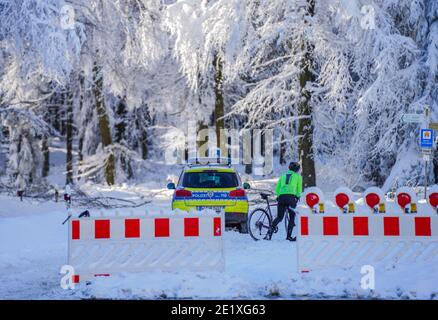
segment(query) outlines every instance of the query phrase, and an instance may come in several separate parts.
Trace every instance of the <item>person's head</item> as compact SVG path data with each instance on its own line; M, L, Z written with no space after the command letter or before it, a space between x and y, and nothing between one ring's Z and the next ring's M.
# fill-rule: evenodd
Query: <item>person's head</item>
M290 162L289 167L288 166L289 170L290 170L294 172L298 172L299 171L301 167L299 163L297 162Z

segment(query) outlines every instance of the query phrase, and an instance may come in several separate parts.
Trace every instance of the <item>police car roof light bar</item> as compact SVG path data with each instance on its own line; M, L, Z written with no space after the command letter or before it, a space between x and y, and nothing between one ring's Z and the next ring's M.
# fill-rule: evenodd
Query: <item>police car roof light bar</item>
M231 166L231 159L230 157L226 158L220 157L202 157L200 158L189 158L187 162L190 166L197 165L226 165Z

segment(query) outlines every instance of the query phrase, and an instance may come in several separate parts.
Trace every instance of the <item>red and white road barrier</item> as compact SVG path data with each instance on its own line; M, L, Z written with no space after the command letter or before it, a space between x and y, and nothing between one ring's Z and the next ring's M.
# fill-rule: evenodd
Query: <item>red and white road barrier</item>
M74 219L70 222L69 233L69 263L75 270L74 282L96 276L103 276L123 272L140 272L156 270L165 271L178 271L183 270L196 271L223 270L225 263L223 240L224 224L224 215L208 212L185 213L177 212L157 216L97 217Z
M431 188L428 203L423 202L419 203L414 192L405 188L397 190L395 201L389 201L384 198L380 190L372 189L364 193L364 203L356 204L356 209L353 213L345 209L347 198L341 198L338 202L336 196L340 192L335 192L333 206L326 205L326 212L322 214L315 214L306 206L298 207L298 240L297 247L299 271L303 272L331 267L350 267L358 264L362 265L388 261L395 263L421 261L438 261L438 216L437 212L438 190Z

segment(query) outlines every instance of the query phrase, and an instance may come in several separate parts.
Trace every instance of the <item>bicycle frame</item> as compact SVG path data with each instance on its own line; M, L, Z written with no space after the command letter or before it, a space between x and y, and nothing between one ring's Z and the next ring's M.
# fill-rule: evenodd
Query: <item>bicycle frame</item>
M270 202L269 195L265 194L261 194L262 198L266 202L266 206L261 206L253 210L250 215L249 219L249 228L251 236L256 240L259 240L261 235L262 230L269 230L272 226L274 219L271 207L278 207L278 202ZM289 216L287 213L284 218L285 226L287 232L289 222ZM259 209L263 213L254 220L253 218L255 212L259 211ZM287 209L288 212L295 211L291 206L288 206ZM255 227L254 232L260 232L256 237L253 233L253 224ZM263 214L267 217L268 221L262 220ZM274 232L275 234L278 230L278 226L276 226Z
M272 222L274 219L273 215L270 208L273 207L278 207L278 202L276 203L271 203L270 204L269 199L267 196L266 200L267 206L266 210L268 213ZM288 221L289 217L287 214L286 214L284 218L285 222L285 226L287 230ZM296 214L296 213L295 209L291 206L289 206L285 209L288 211L290 210Z
M266 208L269 213L271 220L271 221L273 220L273 216L270 208L269 198L267 196L266 200L267 206L267 208Z

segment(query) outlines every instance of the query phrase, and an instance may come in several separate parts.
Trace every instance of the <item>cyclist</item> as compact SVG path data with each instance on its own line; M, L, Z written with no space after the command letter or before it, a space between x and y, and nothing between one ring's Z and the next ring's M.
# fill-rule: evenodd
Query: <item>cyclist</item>
M291 162L289 165L289 169L287 173L281 175L276 186L275 192L277 197L278 205L277 209L278 211L277 216L274 220L266 238L270 240L274 231L279 223L283 220L286 208L289 213L289 221L286 239L290 241L296 241L296 237L292 237L292 232L295 225L295 211L290 208L296 208L297 203L301 195L302 189L302 176L298 173L300 169L300 164L297 162Z

